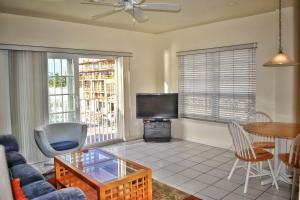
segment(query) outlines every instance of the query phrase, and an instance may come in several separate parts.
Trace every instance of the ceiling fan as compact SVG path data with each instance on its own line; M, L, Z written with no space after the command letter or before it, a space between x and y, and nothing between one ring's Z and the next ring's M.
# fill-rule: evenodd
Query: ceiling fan
M180 4L176 3L145 3L145 0L119 0L115 3L106 2L103 0L86 0L81 3L84 4L99 5L113 7L114 9L107 12L98 14L93 16L92 17L93 20L97 20L103 17L105 17L119 12L124 11L130 14L134 19L135 20L141 23L147 21L148 19L144 14L143 10L150 11L172 12L178 12L182 9L181 8Z

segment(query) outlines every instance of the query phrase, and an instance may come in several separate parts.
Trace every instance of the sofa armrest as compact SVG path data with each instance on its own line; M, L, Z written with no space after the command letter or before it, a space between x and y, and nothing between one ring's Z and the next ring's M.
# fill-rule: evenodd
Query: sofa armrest
M16 139L13 135L9 134L10 135L1 135L0 138L0 145L3 145L5 147L5 151L7 152L12 151L17 151L17 152L19 151L19 147Z
M71 188L66 188L55 191L49 193L38 197L33 199L34 200L86 200L86 198L84 194L80 189L76 188L69 187Z
M0 145L0 174L1 178L0 185L0 200L13 200L13 198L11 186L9 175L8 167L7 166L5 154L5 150L4 146Z

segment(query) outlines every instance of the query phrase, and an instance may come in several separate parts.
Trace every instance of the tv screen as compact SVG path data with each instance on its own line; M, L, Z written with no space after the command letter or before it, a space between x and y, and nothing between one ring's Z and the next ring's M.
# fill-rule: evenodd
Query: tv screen
M148 94L144 94L140 93L136 95L136 117L139 118L147 119L151 118L158 119L165 119L178 118L178 94L176 93L170 93Z

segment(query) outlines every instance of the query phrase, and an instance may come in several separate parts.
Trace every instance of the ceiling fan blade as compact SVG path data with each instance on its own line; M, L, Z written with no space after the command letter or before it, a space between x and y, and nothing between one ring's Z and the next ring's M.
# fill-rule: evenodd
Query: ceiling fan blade
M125 9L123 8L117 8L113 10L112 10L102 13L92 16L92 20L97 20L104 17L114 14L123 10Z
M46 2L52 2L50 3L55 2L62 2L66 0L40 0Z
M138 8L135 8L126 12L129 12L134 18L135 19L139 22L142 23L148 21L148 19L144 14L142 10Z
M146 1L144 0L135 0L133 1L134 5L138 5L144 3Z
M143 10L160 11L174 12L178 12L182 9L181 8L180 4L164 3L142 3L144 4L137 5L135 6L142 9Z
M87 0L80 3L82 4L97 5L108 6L115 7L119 7L123 6L123 4L115 3L111 3L103 2L95 1Z

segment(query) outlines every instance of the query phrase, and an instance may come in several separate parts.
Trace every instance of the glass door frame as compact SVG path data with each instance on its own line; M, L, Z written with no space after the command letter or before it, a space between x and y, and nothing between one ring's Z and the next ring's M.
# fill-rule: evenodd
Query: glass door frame
M119 60L117 56L112 56L86 55L79 55L78 60L79 58L86 59L96 59L94 60L101 59L114 60L115 62L114 66L115 68L114 72L115 74L114 78L116 82L116 90L115 92L116 96L115 109L117 109L116 112L116 117L115 115L117 129L115 133L112 134L114 138L112 139L108 139L110 133L106 132L103 132L103 136L102 134L94 134L94 136L97 136L94 139L102 135L104 139L103 141L98 142L90 144L87 144L88 146L101 143L103 142L107 142L112 141L121 137L120 132L120 126L119 119L120 115L118 114L119 110L119 98L120 94L118 92L119 84L118 77L116 73L117 71L118 73L119 63L118 65ZM79 66L78 64L78 72L80 76ZM81 98L79 95L79 99L81 105ZM97 107L95 103L94 106L95 109ZM107 131L109 127L106 127L106 129ZM77 89L80 90L80 87ZM97 127L97 124L93 124L96 125ZM92 136L91 136L92 138L94 137ZM105 113L100 113L103 114ZM103 131L105 128L104 126L104 128Z
M79 96L79 82L78 63L78 58L76 54L58 53L47 53L47 59L72 59L74 67L74 86L75 104L75 114L76 112L75 122L80 122L80 111ZM47 105L49 105L49 98L47 98ZM47 73L48 71L48 64L47 66ZM48 116L50 114L49 112ZM48 75L47 76L48 78ZM48 90L48 87L47 88Z
M116 73L115 71L117 81L116 85L117 101L118 109L117 114L118 115L117 120L117 132L115 136L115 139L111 140L103 141L92 144L84 144L88 147L97 146L101 146L107 144L119 142L123 141L124 136L125 132L124 123L124 115L120 113L124 113L124 85L123 81L124 77L123 70L123 64L119 62L123 62L122 56L112 56L92 55L80 54L58 53L53 53L47 52L47 59L72 59L74 66L74 84L75 90L74 88L75 100L75 109L76 117L75 122L81 122L80 117L80 94L79 71L79 58L84 58L99 59L103 58L108 59L114 59L116 62ZM47 97L47 104L49 107L49 101ZM48 68L46 72L48 73ZM50 112L48 115L49 116Z

